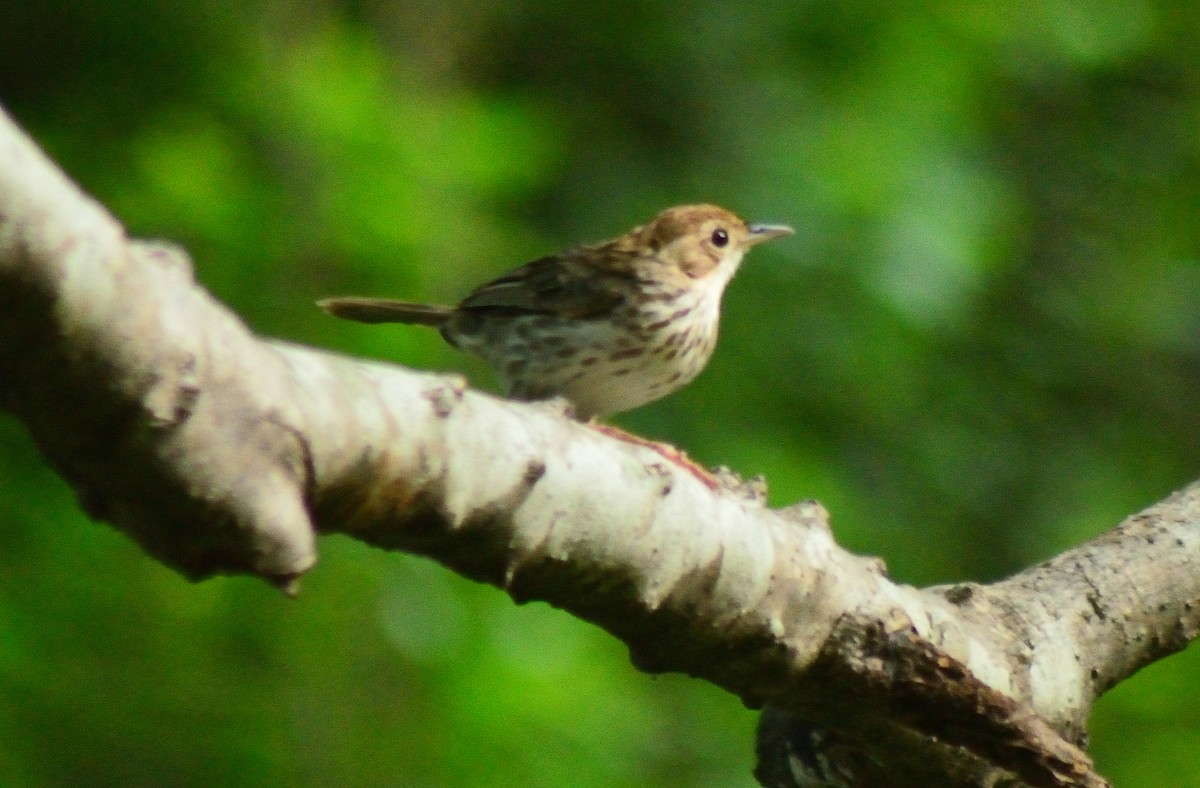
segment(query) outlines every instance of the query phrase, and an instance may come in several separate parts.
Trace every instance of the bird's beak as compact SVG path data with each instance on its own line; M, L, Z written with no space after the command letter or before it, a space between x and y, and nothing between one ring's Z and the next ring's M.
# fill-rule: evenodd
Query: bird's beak
M770 239L787 236L794 234L794 230L790 227L785 225L761 224L755 224L748 227L749 235L746 242L747 246L752 246Z

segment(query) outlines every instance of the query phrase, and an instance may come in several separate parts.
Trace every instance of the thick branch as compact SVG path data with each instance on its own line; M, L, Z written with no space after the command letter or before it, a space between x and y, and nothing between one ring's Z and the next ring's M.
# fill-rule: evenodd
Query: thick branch
M116 221L75 189L6 119L0 117L0 406L17 414L90 513L115 523L160 559L195 579L219 572L250 572L286 584L315 562L314 530L339 531L376 544L430 555L466 575L504 588L518 600L543 599L604 627L625 641L640 668L684 672L715 682L754 706L766 702L801 713L833 741L856 740L874 765L903 759L917 739L941 760L947 784L974 784L1001 769L1035 785L1102 785L1076 746L1094 695L1196 632L1195 585L1139 581L1171 566L1195 566L1199 541L1195 490L1171 499L1098 541L1002 584L919 590L891 583L878 562L850 555L832 541L821 506L810 502L780 511L767 509L751 487L731 482L715 493L657 452L571 421L553 406L510 403L463 389L462 383L260 339L192 282L186 258L177 249L128 241Z

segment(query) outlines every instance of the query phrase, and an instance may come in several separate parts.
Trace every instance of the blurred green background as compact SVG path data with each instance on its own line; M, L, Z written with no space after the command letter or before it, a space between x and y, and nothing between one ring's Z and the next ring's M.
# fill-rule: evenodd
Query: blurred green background
M317 296L353 293L451 301L485 278L562 246L618 234L671 203L717 201L754 220L791 222L799 234L755 252L727 295L722 342L706 374L680 394L617 419L624 427L681 445L702 461L768 477L774 504L815 496L831 508L836 535L852 549L884 556L897 579L916 584L1001 577L1090 537L1200 475L1200 216L1200 5L1132 0L944 3L804 2L479 3L475 0L7 2L0 7L0 101L72 176L139 235L173 238L193 251L199 280L261 333L422 368L465 370L481 386L493 386L488 372L423 329L341 324L312 307ZM0 417L0 785L126 785L751 786L753 715L730 696L694 680L636 674L619 642L542 604L517 608L498 590L473 586L428 562L329 537L298 602L242 577L189 585L77 510L71 491L43 465L20 423ZM1148 669L1099 703L1092 726L1098 766L1121 787L1200 785L1200 660L1192 650Z

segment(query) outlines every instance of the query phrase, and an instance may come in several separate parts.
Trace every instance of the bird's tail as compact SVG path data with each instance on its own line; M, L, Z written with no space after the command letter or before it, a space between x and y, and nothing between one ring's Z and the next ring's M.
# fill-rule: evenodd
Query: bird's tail
M388 299L354 297L325 298L317 302L318 306L332 316L365 323L385 323L394 322L426 325L441 327L454 311L453 307L411 303Z

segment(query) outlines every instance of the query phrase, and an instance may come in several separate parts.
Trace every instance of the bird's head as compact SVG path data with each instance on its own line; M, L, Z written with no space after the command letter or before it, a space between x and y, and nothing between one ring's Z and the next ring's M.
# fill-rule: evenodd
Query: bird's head
M725 282L733 275L745 254L750 248L766 240L793 234L792 228L784 225L748 224L736 214L714 205L701 204L672 207L662 211L649 222L633 231L640 245L664 262L677 266L679 272L696 281L717 273Z

